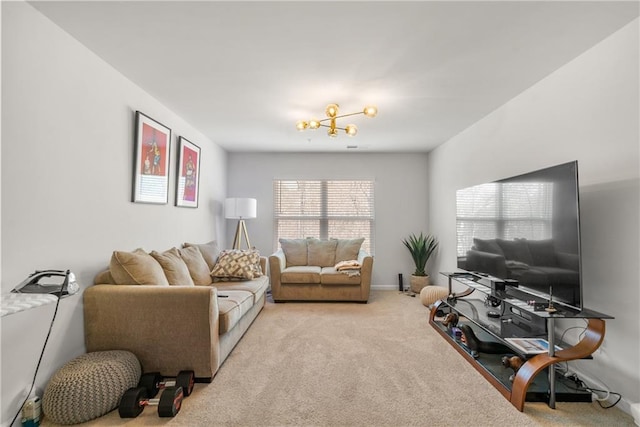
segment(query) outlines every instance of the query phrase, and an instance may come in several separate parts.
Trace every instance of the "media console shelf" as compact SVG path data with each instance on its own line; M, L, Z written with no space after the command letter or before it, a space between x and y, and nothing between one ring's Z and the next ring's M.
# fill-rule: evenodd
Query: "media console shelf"
M574 382L556 374L554 364L567 361L588 358L598 349L604 339L605 329L605 320L613 317L587 309L576 311L556 306L556 311L550 312L540 307L550 302L540 300L513 286L500 286L493 288L479 282L485 278L469 273L442 273L449 278L449 296L446 301L438 301L433 305L429 317L429 324L438 332L507 399L519 410L523 411L525 401L546 401L551 408L555 408L556 401L591 401L591 393L578 390ZM480 353L474 357L470 350L451 329L442 323L443 316L449 313L458 314L459 324L471 326L478 338L485 343L492 343L513 350L508 354L520 356L526 361L515 374L501 363L503 354ZM555 319L580 319L588 321L583 337L577 344L569 348L556 350L555 335ZM547 352L536 354L527 354L510 342L507 338L540 338L548 343ZM457 294L452 292L452 280L459 283L467 289ZM547 375L540 375L545 370Z

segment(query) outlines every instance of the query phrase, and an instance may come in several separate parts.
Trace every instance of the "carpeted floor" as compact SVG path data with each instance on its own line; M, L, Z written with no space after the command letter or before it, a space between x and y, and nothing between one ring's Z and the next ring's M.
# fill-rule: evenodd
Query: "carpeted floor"
M554 411L542 403L526 403L524 412L519 412L427 324L428 311L418 300L394 291L373 291L368 304L338 303L294 303L276 304L269 302L221 368L211 384L197 384L192 395L184 401L181 412L174 419L158 418L155 408L149 407L136 419L120 420L117 410L84 425L97 426L129 425L214 426L539 426L634 426L632 418L616 408L605 410L595 403L559 403ZM45 421L42 426L53 426Z

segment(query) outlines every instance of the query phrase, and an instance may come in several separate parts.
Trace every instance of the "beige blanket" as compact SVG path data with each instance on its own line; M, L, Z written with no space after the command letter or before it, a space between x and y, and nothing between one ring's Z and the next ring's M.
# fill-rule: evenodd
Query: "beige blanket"
M354 260L347 260L338 262L335 266L336 270L341 273L350 276L359 276L360 274L361 265L358 261Z

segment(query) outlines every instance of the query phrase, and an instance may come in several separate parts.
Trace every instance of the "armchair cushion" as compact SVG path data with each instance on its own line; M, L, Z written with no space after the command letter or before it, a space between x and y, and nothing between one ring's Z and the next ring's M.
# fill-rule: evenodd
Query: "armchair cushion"
M168 286L169 284L161 266L152 256L147 253L143 249L139 248L132 252L120 251L114 251L111 258L109 268L114 282L119 285L157 285Z

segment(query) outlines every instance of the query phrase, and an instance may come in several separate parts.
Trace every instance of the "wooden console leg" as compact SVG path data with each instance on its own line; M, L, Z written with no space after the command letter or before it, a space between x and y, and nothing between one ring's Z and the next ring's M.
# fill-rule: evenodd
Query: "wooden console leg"
M599 348L604 338L605 330L605 321L602 319L588 319L588 325L582 340L574 346L570 348L557 351L553 357L546 354L537 355L528 360L519 370L514 379L512 387L510 401L519 411L523 411L527 390L533 379L544 369L556 363L584 358L589 356Z

